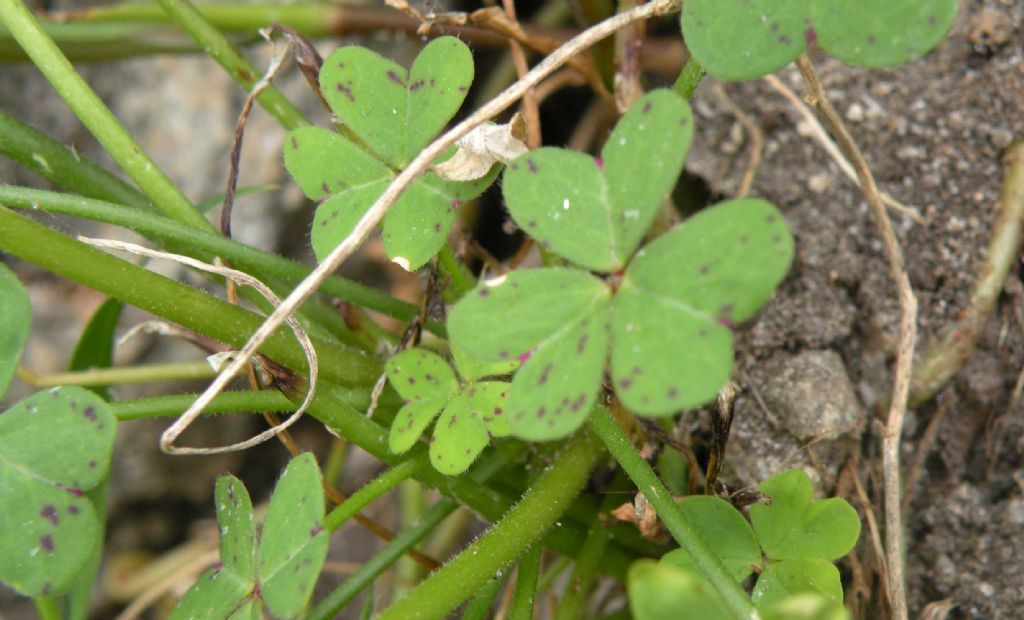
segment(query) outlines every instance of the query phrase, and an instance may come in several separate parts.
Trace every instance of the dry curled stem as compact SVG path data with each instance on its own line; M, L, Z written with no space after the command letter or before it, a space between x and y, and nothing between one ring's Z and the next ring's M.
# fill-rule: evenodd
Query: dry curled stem
M901 432L909 394L916 334L917 301L904 266L904 259L890 219L870 169L847 128L830 102L814 68L806 54L801 54L796 61L814 104L821 113L825 123L854 169L882 241L891 276L898 292L900 315L899 335L892 396L883 434L884 505L886 548L888 571L888 588L893 616L896 620L906 620L908 616L906 602L903 554L899 452Z

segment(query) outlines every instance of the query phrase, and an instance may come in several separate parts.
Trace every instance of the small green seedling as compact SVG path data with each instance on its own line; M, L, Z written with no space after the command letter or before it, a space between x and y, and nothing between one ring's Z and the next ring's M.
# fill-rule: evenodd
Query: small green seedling
M243 484L234 476L224 476L218 479L215 492L217 519L220 530L220 565L207 571L182 598L170 615L171 620L203 619L208 620L257 620L265 616L264 609L274 618L294 618L306 607L327 554L329 538L323 527L324 505L321 473L312 454L306 453L291 461L275 487L261 533L258 537L252 503Z
M0 337L0 401L6 393L15 373L20 357L28 338L31 322L31 308L27 293L16 276L4 265L0 263Z
M842 497L814 501L811 480L802 470L791 470L774 476L760 485L759 490L772 499L771 505L757 504L750 507L751 524L732 505L717 497L695 496L684 498L679 504L690 523L710 549L723 563L729 575L739 583L747 579L756 567L761 567L752 595L753 602L759 609L770 611L794 594L815 593L836 604L842 605L843 593L838 571L832 562L848 553L856 543L860 530L860 520L855 510ZM681 548L667 553L661 561L699 575L688 552Z
M609 361L615 393L626 407L640 415L663 416L711 401L730 375L733 358L731 324L748 319L769 299L790 266L794 242L778 209L760 198L727 201L699 213L633 255L681 171L692 133L692 117L688 104L669 90L656 90L642 98L620 119L598 159L562 149L544 148L518 158L509 166L504 183L505 200L516 223L550 250L583 267L521 270L485 282L453 308L448 323L452 344L485 361L524 360L513 381L508 406L513 435L529 440L555 439L571 433L587 418L597 397Z
M854 65L877 68L898 65L920 57L938 44L949 30L957 14L959 0L863 0L856 2L845 0L686 0L682 13L682 29L687 46L695 58L709 73L724 79L741 80L761 77L784 67L804 51L809 43L816 41L822 49L839 59Z
M386 370L389 380L396 390L408 403L401 408L390 427L389 448L394 454L404 453L414 446L423 432L440 412L440 417L435 425L429 451L431 463L439 472L449 475L461 474L470 466L493 437L507 436L510 431L504 411L509 384L501 381L477 381L480 377L511 372L513 368L506 364L488 368L476 364L463 355L455 355L456 365L464 376L461 381L446 361L435 353L419 348L404 350L387 361Z
M451 119L463 102L474 75L473 58L467 46L454 37L441 37L430 42L419 54L410 71L364 47L342 46L326 59L320 74L320 89L342 127L346 130L345 135L317 127L303 127L288 133L283 159L289 172L308 197L319 202L310 237L316 257L321 260L343 240L401 169L409 163ZM389 210L383 222L383 240L386 253L396 263L411 271L423 266L444 244L455 218L455 209L463 202L478 196L495 178L497 167L490 174L471 182L449 182L430 172L418 178Z
M0 580L26 596L55 596L67 590L93 554L102 532L94 504L83 494L98 485L107 476L116 430L116 421L104 401L91 392L77 387L65 387L39 392L19 402L0 415L0 504L3 508L3 517L0 521Z

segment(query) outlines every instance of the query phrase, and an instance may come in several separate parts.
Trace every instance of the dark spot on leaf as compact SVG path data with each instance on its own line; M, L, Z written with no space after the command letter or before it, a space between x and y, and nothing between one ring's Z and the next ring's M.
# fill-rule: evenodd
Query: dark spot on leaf
M927 21L929 25L933 26L937 24L937 17L934 15L930 15L927 17Z
M326 194L327 194L331 193L329 184L327 182L323 182L321 185L321 190Z
M434 225L434 232L436 233L440 233L441 231L441 226L439 223Z
M527 222L527 227L530 228L536 228L538 224L535 220L531 220Z
M704 276L708 275L710 269L710 265L708 264L703 264L699 269L699 273Z
M809 46L817 44L817 36L816 31L812 28L808 28L805 32L805 38L806 42Z
M509 355L508 351L503 350L498 353L499 360L500 359L504 360L508 359Z
M410 85L409 88L410 91L414 92L418 90L425 85L425 81L421 79L417 80Z
M578 340L577 345L577 352L580 354L584 353L588 339L588 335L583 333Z
M632 385L632 380L630 379L621 379L618 384L621 389L625 390L629 389Z
M876 42L876 37L873 35L869 35L867 41L870 44L875 44Z
M766 224L770 224L774 223L777 219L777 215L773 213L766 216L765 221Z
M97 466L98 465L96 461L94 460L90 460L88 464L88 467L91 469L95 469Z
M43 587L42 592L45 596L51 592L52 588L52 584L48 582L46 582Z
M309 533L310 537L314 537L318 535L323 531L323 527L319 525L317 525L311 529Z
M448 426L448 428L454 427L457 422L457 416L452 416L449 421Z
M434 87L435 85L435 79L431 78L429 82L430 87Z
M416 383L415 378L411 377L410 376L407 380L408 384L410 384L411 385Z
M703 328L698 331L698 337L702 339L707 337L708 333L706 329Z
M54 526L58 525L59 521L58 514L56 508L52 505L45 505L40 512L40 516L50 521Z
M499 416L503 414L503 409L499 407L495 407L497 408L494 408L493 412L495 416Z
M468 88L468 87L464 85L465 86L459 86L458 89L459 92L467 92Z
M48 553L52 553L54 550L54 543L52 538L50 535L46 535L41 538L40 543L43 549Z
M778 37L778 41L781 45L786 46L788 46L792 44L792 40L789 36L785 35L782 35Z
M538 419L541 419L545 417L546 413L546 407L542 406L537 410L537 414L536 415Z
M649 113L652 108L652 103L648 100L643 107L641 111L643 114Z
M293 135L290 140L291 145L293 149L298 149L299 145L298 144L297 138Z
M772 242L777 244L781 242L783 237L779 234L775 234L772 238Z
M642 368L638 366L634 366L631 370L631 374L634 376L638 376L642 374Z
M531 173L537 173L538 171L538 167L535 162L531 159L528 158L526 161L527 165L528 168Z
M672 387L667 390L666 395L669 400L673 400L677 398L678 396L678 391L676 388Z
M548 381L549 375L553 365L548 363L542 371L540 376L538 380L538 385L544 385Z
M749 241L749 239L747 235L742 235L739 239L739 243L742 245L746 245Z
M404 81L396 72L392 70L387 70L387 78L394 83L404 88L406 85Z
M69 505L67 509L69 514L74 515L78 514L80 511L78 507L74 505Z
M341 93L348 98L351 102L355 102L355 98L353 94L349 88L340 83L336 84L336 90Z
M773 32L777 32L780 26L778 22L770 24L770 30Z
M451 201L451 206L455 209L456 209L460 208L462 203L461 201L456 199Z
M477 294L481 297L488 297L490 294L490 290L487 288L481 288Z

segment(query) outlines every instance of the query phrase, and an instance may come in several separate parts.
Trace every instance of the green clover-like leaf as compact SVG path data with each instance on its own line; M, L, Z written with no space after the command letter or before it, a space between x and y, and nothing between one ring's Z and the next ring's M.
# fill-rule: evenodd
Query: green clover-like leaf
M611 367L616 392L625 406L643 415L665 415L712 400L729 376L733 359L732 336L727 326L750 318L770 298L788 270L793 256L793 240L783 219L774 206L761 199L730 200L700 212L642 249L628 268L617 295L613 312Z
M808 40L816 40L826 52L848 63L868 67L887 67L913 60L933 48L945 37L957 14L959 0L866 0L858 3L845 0L687 0L682 10L682 29L689 50L708 72L722 79L742 80L757 78L781 69L805 50Z
M759 576L752 593L752 601L759 609L770 611L795 594L814 593L822 595L830 602L841 604L843 599L843 591L838 570L831 562L818 559L788 560L772 563Z
M321 473L312 454L306 453L291 461L275 487L258 545L251 500L242 483L230 475L218 480L215 493L218 524L220 528L220 565L206 572L181 599L170 615L171 620L189 620L196 618L215 620L257 620L264 605L274 618L295 618L307 604L327 553L328 537L323 528L324 504Z
M635 562L630 567L628 575L628 589L630 609L635 620L677 620L681 618L698 618L702 620L724 620L734 617L724 605L716 592L706 580L674 564L643 559Z
M0 263L0 323L3 327L0 331L0 401L5 394L12 380L23 349L28 338L31 322L31 308L27 293L17 277L4 265Z
M340 123L350 130L362 144L357 144L340 134L317 127L302 127L291 132L285 144L284 157L286 168L309 198L322 201L312 224L311 241L316 256L322 261L350 232L399 171L438 133L460 107L473 76L472 56L464 44L452 37L442 37L425 46L409 71L365 48L349 46L338 49L325 61L320 76L321 89ZM458 205L480 194L496 178L497 166L489 175L472 182L448 182L431 173L418 177L389 210L383 222L383 241L390 259L410 270L418 269L432 257L444 243L454 221Z
M107 474L117 424L104 401L91 392L77 387L65 387L39 392L19 402L0 416L0 580L27 596L54 596L67 589L92 555L100 536L100 526L94 505L82 494L100 483Z
M823 595L810 592L805 592L790 596L777 603L772 604L770 608L761 610L763 620L851 620L853 615L841 604Z
M811 0L811 17L820 46L831 55L851 64L869 67L888 67L914 60L938 45L952 26L958 11L959 0L902 0L898 2L887 0L864 0L854 3L843 0Z
M741 583L751 574L753 567L761 561L761 551L750 525L739 511L727 502L717 497L709 496L688 496L679 503L680 508L698 535L719 558L732 578ZM696 566L688 553L681 547L664 555L661 560L689 570L697 571Z
M345 46L332 53L324 62L320 75L321 88L327 101L339 120L385 161L395 168L403 168L436 135L459 109L473 80L474 66L471 52L458 38L447 36L432 40L418 55L410 71L368 49L357 46Z
M808 0L686 0L681 16L684 39L693 56L709 73L723 79L738 80L752 79L774 72L790 63L805 49L809 15Z
M805 472L795 469L774 476L760 485L759 489L773 500L771 505L756 504L750 507L751 522L765 555L774 560L791 560L806 559L835 560L848 553L856 543L860 530L860 520L852 506L841 497L814 501L811 480Z
M623 267L646 233L662 203L672 190L681 170L693 133L692 114L687 103L670 90L654 90L635 103L618 123L603 148L599 162L584 154L557 148L543 148L520 156L509 167L504 178L503 193L511 215L519 226L546 247L575 263L592 270L610 272Z
M461 474L472 464L493 437L505 437L510 433L504 403L509 389L507 382L483 381L462 385L447 362L437 354L424 349L414 348L405 350L388 360L386 370L389 380L402 397L408 401L399 411L392 423L389 433L389 449L395 453L403 453L412 448L432 421L441 413L434 429L429 451L431 462L436 470L447 475Z

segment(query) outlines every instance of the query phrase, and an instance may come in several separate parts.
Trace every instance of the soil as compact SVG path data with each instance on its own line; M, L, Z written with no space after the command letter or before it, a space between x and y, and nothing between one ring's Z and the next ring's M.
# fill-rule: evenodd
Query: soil
M751 193L771 200L783 210L797 238L797 262L773 303L738 335L740 382L745 388L738 400L725 477L731 485L753 485L785 466L806 466L824 493L838 492L881 523L878 407L888 388L899 311L878 235L858 189L808 134L792 105L763 81L724 85L725 94L761 128L766 142ZM898 69L867 72L818 55L812 57L838 110L845 117L884 191L918 211L924 222L893 214L919 307L920 353L966 304L988 241L1000 194L1002 150L1024 134L1024 7L1021 0L966 0L949 39L927 57ZM911 614L952 606L946 618L1024 618L1024 403L1010 399L1024 360L1024 293L1017 265L968 365L938 397L907 415L902 455L907 472L907 571ZM221 192L226 172L226 155L241 96L213 62L194 58L162 58L83 67L83 73L168 173L196 200ZM262 500L286 455L276 446L230 458L181 460L157 456L156 437L163 424L125 424L116 453L107 558L120 558L131 551L164 552L194 532L194 520L212 515L211 482L222 471L240 472ZM249 129L243 157L243 183L283 182L282 190L247 199L235 227L243 239L269 249L304 252L309 211L283 173L279 152L283 134L259 111ZM694 98L698 131L686 166L716 194L734 195L750 159L750 140L709 79ZM51 280L21 264L17 270L29 280L39 316L26 363L38 371L54 371L99 297ZM30 67L4 66L0 74L0 106L101 162L109 161ZM869 529L865 527L859 547L842 565L857 618L881 618L879 565ZM119 363L195 357L194 350L148 341L119 352ZM416 294L416 280L404 279L371 255L350 272ZM351 561L365 557L375 544L355 528L336 542ZM357 453L349 465L348 492L372 474L373 463ZM196 439L220 443L253 430L225 423ZM313 112L317 106L297 75L284 80L285 91ZM0 592L0 613L7 618L31 617L30 607ZM31 183L39 181L0 160L0 182ZM802 95L798 73L790 67L779 78ZM701 415L683 416L683 430L701 432ZM319 445L323 436L308 426L307 445ZM81 230L81 222L50 221L65 230ZM853 471L867 496L854 492ZM106 617L115 607L106 606L95 617ZM142 319L136 312L124 324Z

